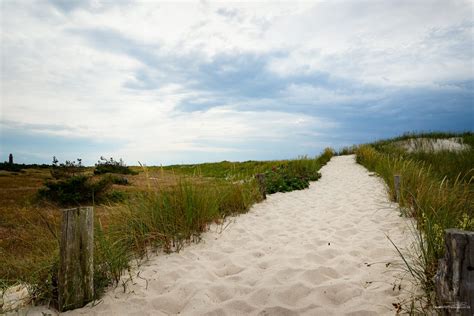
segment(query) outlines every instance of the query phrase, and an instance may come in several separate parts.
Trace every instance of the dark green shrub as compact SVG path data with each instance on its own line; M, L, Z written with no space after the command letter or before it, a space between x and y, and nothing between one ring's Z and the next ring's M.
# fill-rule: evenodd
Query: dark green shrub
M94 182L90 177L82 175L74 176L61 180L53 181L47 181L44 183L46 188L43 188L38 191L39 196L64 206L86 204L92 204L96 200L100 200L111 185L111 182L107 179L103 179Z
M133 175L138 174L138 173L132 170L127 166L125 164L121 158L119 161L114 160L113 158L107 159L103 157L99 157L101 158L95 166L94 174L98 175L108 173L125 174L129 174Z

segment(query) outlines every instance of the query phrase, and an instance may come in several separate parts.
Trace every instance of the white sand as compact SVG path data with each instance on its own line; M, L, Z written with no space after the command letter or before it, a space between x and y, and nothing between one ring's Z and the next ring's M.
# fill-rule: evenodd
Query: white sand
M471 147L468 145L463 143L463 139L459 137L448 138L446 139L440 139L424 138L413 138L406 140L397 142L400 147L404 148L408 152L427 152L450 151L461 151L469 149Z
M122 285L108 292L101 303L94 307L87 307L66 313L70 315L166 315L170 314L199 315L393 315L395 310L392 304L400 301L401 293L398 288L401 272L401 260L385 234L389 235L398 245L403 246L411 239L406 220L400 217L396 205L389 203L382 181L355 163L354 156L334 157L321 171L322 177L318 182L312 183L309 189L290 193L269 195L267 200L254 206L249 213L232 219L232 223L222 232L216 227L204 235L201 243L188 246L179 253L155 256L139 268L139 278L134 271L133 281L128 281L125 294Z

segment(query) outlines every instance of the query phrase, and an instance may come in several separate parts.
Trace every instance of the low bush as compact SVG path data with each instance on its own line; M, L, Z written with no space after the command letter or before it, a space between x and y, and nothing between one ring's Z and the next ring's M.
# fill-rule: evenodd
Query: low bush
M295 190L300 190L309 187L309 182L318 180L321 176L319 172L320 168L328 162L334 154L333 150L329 148L326 148L322 155L314 159L310 159L306 157L302 157L296 160L287 161L286 163L275 166L270 170L265 173L266 193L287 192Z
M122 174L129 174L133 175L138 174L138 173L132 170L127 166L125 164L121 158L119 161L114 160L113 158L107 159L103 157L99 157L101 158L95 166L94 174L98 175L103 174L109 173Z
M107 179L102 179L98 181L94 181L88 176L80 175L78 176L72 176L63 180L51 181L49 180L44 183L45 187L39 190L38 193L40 198L44 198L57 203L62 206L72 206L84 204L92 204L97 200L101 199L112 183Z

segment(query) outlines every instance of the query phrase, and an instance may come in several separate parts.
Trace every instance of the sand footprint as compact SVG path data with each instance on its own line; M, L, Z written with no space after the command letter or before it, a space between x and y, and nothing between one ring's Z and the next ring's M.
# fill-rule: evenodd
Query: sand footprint
M276 290L276 297L282 302L290 306L296 306L299 301L304 298L308 296L311 292L312 288L306 286L302 283L297 283L287 287L285 287L281 290Z

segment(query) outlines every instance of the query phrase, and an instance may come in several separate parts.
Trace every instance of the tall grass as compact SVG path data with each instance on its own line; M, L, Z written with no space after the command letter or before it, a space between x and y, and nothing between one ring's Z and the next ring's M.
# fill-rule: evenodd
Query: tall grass
M445 151L440 153L409 154L394 150L390 142L386 141L382 146L377 142L376 146L366 145L359 147L356 152L357 156L357 162L363 165L368 169L377 173L385 180L391 197L395 199L394 175L399 174L402 178L399 205L404 215L413 217L416 221L417 254L410 270L415 271L414 275L421 284L430 298L433 294L433 278L436 272L438 260L444 255L444 230L448 228L457 228L467 230L474 230L474 196L473 169L466 169L464 161L466 153L449 152ZM455 169L459 170L456 175ZM471 155L473 150L469 150ZM459 163L460 159L464 163Z

